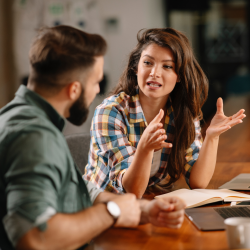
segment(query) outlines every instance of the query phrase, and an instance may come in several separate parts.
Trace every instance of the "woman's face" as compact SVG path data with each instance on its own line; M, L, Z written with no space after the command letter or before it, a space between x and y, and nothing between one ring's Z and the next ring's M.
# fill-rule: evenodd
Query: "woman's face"
M152 98L163 98L167 100L168 96L174 88L177 81L178 77L175 71L175 64L173 55L172 51L168 48L164 48L157 45L153 43L149 45L142 51L140 59L138 65L137 78L140 89L145 96Z

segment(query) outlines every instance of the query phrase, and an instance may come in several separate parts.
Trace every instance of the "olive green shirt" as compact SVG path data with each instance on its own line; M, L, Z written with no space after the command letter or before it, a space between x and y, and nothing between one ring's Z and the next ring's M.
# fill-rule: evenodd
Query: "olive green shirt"
M0 110L0 214L1 218L0 227L0 249L12 249L23 235L33 227L37 227L41 230L46 230L46 223L49 218L57 213L74 213L90 206L100 191L90 184L84 182L78 169L75 165L64 137L62 131L66 121L58 114L54 108L39 95L22 85L18 90L14 99L8 104Z

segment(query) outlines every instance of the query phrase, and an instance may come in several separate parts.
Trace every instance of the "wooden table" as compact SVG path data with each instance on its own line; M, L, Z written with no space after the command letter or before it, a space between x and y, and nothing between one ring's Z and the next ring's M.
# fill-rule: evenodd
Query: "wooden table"
M201 250L218 249L223 250L228 248L225 231L219 231L203 232L198 230L186 216L185 218L182 227L176 230L164 228L159 228L155 227L150 224L139 226L135 229L116 229L112 228L106 231L96 238L88 249L101 250L153 250L176 249L181 250L188 249L193 250L197 249ZM228 132L221 135L219 145L217 161L215 172L207 188L214 190L240 173L250 173L250 96L239 96L237 97L231 97L225 102L224 109L226 115L230 115L242 108L246 109L246 117L243 123L233 128ZM183 178L175 183L174 189L182 188L187 186ZM155 196L149 190L144 197L151 199ZM162 193L158 189L157 194Z

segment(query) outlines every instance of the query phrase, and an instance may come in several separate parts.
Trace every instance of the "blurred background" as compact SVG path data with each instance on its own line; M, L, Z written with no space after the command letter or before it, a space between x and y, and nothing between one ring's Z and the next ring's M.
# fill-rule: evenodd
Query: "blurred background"
M109 0L0 0L0 108L13 99L14 95L20 84L26 84L29 73L28 51L37 29L42 26L54 26L62 24L70 25L88 32L101 34L108 42L108 51L105 57L104 80L100 83L101 91L91 106L89 118L83 126L79 127L67 124L63 134L83 133L89 131L92 117L96 106L100 104L116 84L125 66L130 52L136 44L136 35L139 30L145 28L154 28L171 27L185 33L189 39L197 59L203 69L209 78L210 86L208 99L203 108L204 120L209 120L216 110L216 99L221 96L225 100L229 97L235 95L239 96L248 95L250 91L250 52L249 48L250 14L250 0L244 0Z

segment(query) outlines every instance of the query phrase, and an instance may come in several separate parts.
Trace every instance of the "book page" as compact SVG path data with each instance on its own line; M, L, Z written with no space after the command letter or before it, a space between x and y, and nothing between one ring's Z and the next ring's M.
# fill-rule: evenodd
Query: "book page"
M184 189L180 189L169 193L157 196L154 198L160 198L164 199L166 197L171 197L175 196L181 198L186 203L187 207L188 208L203 205L209 203L218 201L223 200L222 198L214 199L213 198L215 197L214 194L210 193L206 193L198 192L195 190Z
M206 194L212 195L214 197L221 197L223 200L228 202L233 201L239 201L250 200L250 195L243 193L235 191L233 191L226 189L195 189L192 191L200 192Z

